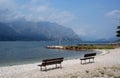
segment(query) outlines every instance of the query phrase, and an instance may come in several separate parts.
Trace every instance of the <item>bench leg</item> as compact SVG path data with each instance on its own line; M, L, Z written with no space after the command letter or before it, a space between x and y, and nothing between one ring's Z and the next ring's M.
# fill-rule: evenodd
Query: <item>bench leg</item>
M45 72L46 70L46 65L45 67Z
M89 58L89 62L90 64L90 60Z
M57 65L56 63L56 67L57 69Z
M81 64L85 64L86 64L86 60L82 60L81 60ZM83 61L85 62L83 63L82 61Z
M84 60L85 62L86 65L86 60Z
M62 68L62 64L60 64L60 68Z
M40 71L42 71L43 70L41 65L40 67ZM46 66L44 66L45 70L46 72Z
M42 66L40 66L40 70L42 70Z
M82 65L82 61L81 59L81 63Z

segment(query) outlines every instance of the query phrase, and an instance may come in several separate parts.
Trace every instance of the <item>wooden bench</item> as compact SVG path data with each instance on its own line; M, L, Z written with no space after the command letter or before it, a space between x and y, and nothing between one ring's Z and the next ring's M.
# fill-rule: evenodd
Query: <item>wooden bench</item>
M82 61L84 60L86 64L86 60L89 60L89 64L90 62L90 58L91 60L92 58L94 63L94 59L96 55L96 53L91 53L87 54L84 54L84 57L79 60L81 60L81 64L83 64Z
M60 68L62 68L61 62L62 63L64 59L62 56L61 58L57 58L49 59L42 60L42 64L38 65L39 67L40 65L40 69L41 71L43 66L45 68L45 72L47 68L46 67L47 65L51 65L55 64L56 66L56 68L58 68L57 64L60 64Z

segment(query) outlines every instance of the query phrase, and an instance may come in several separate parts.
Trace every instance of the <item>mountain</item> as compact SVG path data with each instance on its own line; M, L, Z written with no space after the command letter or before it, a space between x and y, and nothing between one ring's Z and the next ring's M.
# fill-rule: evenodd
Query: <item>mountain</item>
M15 40L16 36L17 38L18 33L15 33L17 32L6 24L2 23L0 23L0 42L2 40L6 41L11 40Z
M56 40L60 39L65 40L79 40L81 39L77 36L79 35L76 35L72 29L65 27L61 25L56 24L58 23L42 22L36 22L20 21L13 21L15 22L5 23L0 23L0 38L1 42L3 39L3 41L5 40L12 41L10 40L17 41L15 40L26 41L33 41L48 40Z

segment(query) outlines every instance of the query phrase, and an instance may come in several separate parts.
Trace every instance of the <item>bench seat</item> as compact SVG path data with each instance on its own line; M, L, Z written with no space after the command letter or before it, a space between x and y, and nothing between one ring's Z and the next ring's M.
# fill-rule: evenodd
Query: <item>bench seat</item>
M40 70L42 70L42 66L43 68L44 66L46 71L46 67L47 65L51 65L55 64L57 69L57 64L60 64L61 69L62 67L61 63L63 62L64 58L62 56L61 58L57 58L49 59L42 60L42 63L39 65L37 66L40 66Z
M90 53L88 54L84 54L84 57L79 59L81 60L81 65L82 63L83 65L82 60L84 60L86 64L86 60L89 60L90 63L90 59L93 59L93 63L94 61L94 57L95 59L96 53Z

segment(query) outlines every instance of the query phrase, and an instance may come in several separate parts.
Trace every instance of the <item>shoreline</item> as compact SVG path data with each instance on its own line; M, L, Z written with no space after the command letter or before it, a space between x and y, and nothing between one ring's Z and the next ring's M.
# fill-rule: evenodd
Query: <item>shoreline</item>
M35 59L31 60L33 59L29 60L26 59L22 61L14 61L6 63L2 62L4 63L1 63L0 67L14 66L20 65L33 64L42 62L43 59L37 59L33 60ZM62 56L64 57L64 61L68 60L77 59L81 58L84 53L85 52L89 53L90 52L94 52L94 51L98 54L97 55L102 53L102 51L97 50L85 50L87 51L84 50L82 51L75 51L71 52L74 54L78 54L74 56L73 55L68 57L67 55L67 57L65 56L66 57ZM67 51L67 50L66 49L66 51ZM69 53L69 52L68 51L68 53Z
M40 64L42 61L38 62L23 63L23 64L19 64L19 63L18 64L13 64L13 65L5 65L5 66L0 66L0 69L1 67L21 66L22 65ZM110 52L108 52L109 50L104 50L102 49L101 51L100 49L94 49L94 50L90 50L90 51L102 52L96 56L104 55ZM70 61L70 60L77 60L77 58L68 57L67 59L64 60L64 63L65 61ZM89 50L88 50L89 51Z
M98 69L104 71L107 71L102 68L106 68L110 69L112 67L119 68L120 66L120 60L119 62L120 56L120 48L116 48L118 49L106 50L98 50L103 52L102 54L95 57L95 63L85 64L87 65L82 65L80 64L80 60L78 59L67 60L63 61L62 66L63 64L63 68L61 69L56 69L50 70L46 72L42 71L40 71L40 68L36 65L41 64L39 63L41 62L32 64L16 65L12 66L0 67L0 78L59 78L57 77L62 78L72 78L70 77L75 76L75 78L90 78L85 74L89 74L89 76L96 75L96 74L100 76L102 76L95 72L96 69L98 72ZM118 71L115 75L114 74L111 70L111 72L113 75L113 76L120 76L120 70L118 70ZM54 65L53 65L49 66L47 67L50 68L54 67ZM92 74L92 75L90 74L91 72ZM103 73L106 74L105 72ZM109 78L108 76L107 78Z
M102 52L97 56L108 54L110 51L111 50L113 49L101 49L103 50L98 49L94 49L94 51L97 51Z
M19 62L18 64L13 64L13 65L5 65L5 66L0 66L0 69L1 67L22 66L22 65L40 64L42 62L42 60L38 62L22 63L21 65ZM108 50L104 50L103 48L101 51L100 49L94 49L94 50L90 50L90 51L102 52L96 56L104 55L106 54L109 53ZM70 61L70 60L77 60L78 58L72 58L72 57L68 57L67 59L64 60L64 63L65 61ZM88 50L89 51L89 50Z

